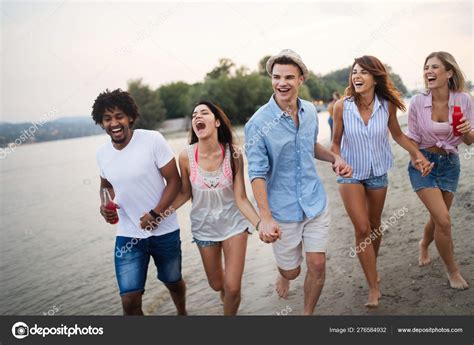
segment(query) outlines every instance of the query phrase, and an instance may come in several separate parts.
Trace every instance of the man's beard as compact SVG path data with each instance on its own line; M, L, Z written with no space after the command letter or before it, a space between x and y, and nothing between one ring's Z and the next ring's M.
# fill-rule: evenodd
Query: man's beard
M121 139L115 139L111 136L112 143L113 142L117 144L121 144L125 142L127 138L127 136L125 136Z

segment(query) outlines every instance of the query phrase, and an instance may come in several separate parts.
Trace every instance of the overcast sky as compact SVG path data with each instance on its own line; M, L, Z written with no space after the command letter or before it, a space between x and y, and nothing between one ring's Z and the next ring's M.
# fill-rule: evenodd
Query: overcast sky
M256 69L259 59L266 55L278 53L281 49L290 48L298 52L311 70L322 74L350 65L355 57L365 54L375 55L400 75L409 89L422 87L422 65L427 54L438 49L453 53L469 81L473 76L473 8L471 1L467 2L334 2L296 3L292 2L226 3L86 2L62 1L58 2L1 2L1 18L2 38L1 47L1 121L13 122L39 120L48 113L54 117L88 115L95 97L104 89L125 88L129 79L141 78L154 88L162 84L180 80L191 83L202 80L206 73L212 69L222 57L230 58L237 64Z

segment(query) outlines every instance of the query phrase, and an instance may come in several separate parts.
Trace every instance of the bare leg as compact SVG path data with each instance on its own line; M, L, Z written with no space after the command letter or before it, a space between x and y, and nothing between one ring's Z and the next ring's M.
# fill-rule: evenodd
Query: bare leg
M276 290L278 294L281 298L286 298L288 295L289 287L290 283L288 279L283 276L284 275L279 274L277 278L276 286Z
M203 247L198 246L199 251L201 256L204 268L210 287L215 291L220 292L221 300L224 301L224 275L222 263L222 246L220 243L211 246Z
M292 280L296 279L299 275L301 271L301 267L299 265L297 268L290 270L284 270L280 268L278 268L280 274L279 275L277 279L276 291L280 297L285 298L288 296L289 282L291 280Z
M418 191L417 194L428 210L435 225L435 229L434 238L437 249L446 266L449 281L452 288L461 290L468 288L468 284L463 278L455 261L451 229L451 221L448 208L447 207L440 190L436 188L426 188Z
M383 210L387 192L387 188L380 189L366 189L367 204L367 208L369 213L369 221L371 229L371 235L374 240L372 241L375 253L376 260L377 259L382 239L383 233L381 227L381 218ZM377 282L380 283L380 276L377 272Z
M143 315L142 306L142 297L143 293L144 292L140 291L138 292L134 292L126 294L121 296L122 305L123 309L123 314L126 315Z
M325 266L326 260L325 253L308 252L306 255L307 268L307 272L304 284L304 315L313 315L315 307L319 299L322 290L324 285L325 277Z
M424 228L424 234L422 240L420 240L419 245L420 254L419 255L419 266L423 266L428 265L431 261L429 254L428 248L434 239L435 224L430 214L430 217ZM448 212L452 204L454 198L454 194L447 192L442 191L442 196L448 210Z
M424 228L423 238L419 242L419 266L425 266L431 263L431 257L430 259L428 248L434 239L435 224L431 216L430 217Z
M165 285L168 289L175 305L177 310L177 315L187 315L186 306L186 297L185 299L186 291L186 287L185 283L183 279L179 281L174 283L165 283Z
M224 315L235 315L237 314L241 299L241 284L245 261L247 243L248 233L245 231L222 242L225 262L224 275Z
M360 184L341 184L339 190L347 212L353 224L355 233L356 247L359 249L357 254L369 287L369 294L367 303L365 305L368 307L377 307L380 294L377 281L376 259L375 252L370 235L370 225L367 207L366 193L364 187Z

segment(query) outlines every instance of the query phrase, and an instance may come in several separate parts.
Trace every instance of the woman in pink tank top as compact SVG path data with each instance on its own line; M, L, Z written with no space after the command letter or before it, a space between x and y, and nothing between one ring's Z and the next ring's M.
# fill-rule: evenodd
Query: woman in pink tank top
M195 106L192 116L192 127L190 133L190 145L180 153L179 160L181 175L181 191L171 206L177 209L191 198L192 202L191 219L191 231L199 249L209 284L214 291L219 291L224 304L224 315L237 315L241 297L241 283L244 267L248 233L258 227L259 217L246 195L243 172L244 166L242 155L234 149L232 127L226 114L217 106L209 102L200 102ZM221 263L224 255L225 268Z

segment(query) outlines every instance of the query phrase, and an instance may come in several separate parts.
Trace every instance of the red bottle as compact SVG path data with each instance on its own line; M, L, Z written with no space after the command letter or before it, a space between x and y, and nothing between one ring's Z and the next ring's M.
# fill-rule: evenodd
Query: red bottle
M454 110L452 116L452 122L453 132L454 136L462 136L462 133L458 131L456 127L462 124L461 119L463 118L463 114L461 111L461 110L460 106L454 106Z
M103 205L106 209L114 211L116 213L116 217L112 222L112 224L114 224L118 223L119 219L118 217L116 204L113 202L109 192L107 188L103 188L102 190L103 196Z

